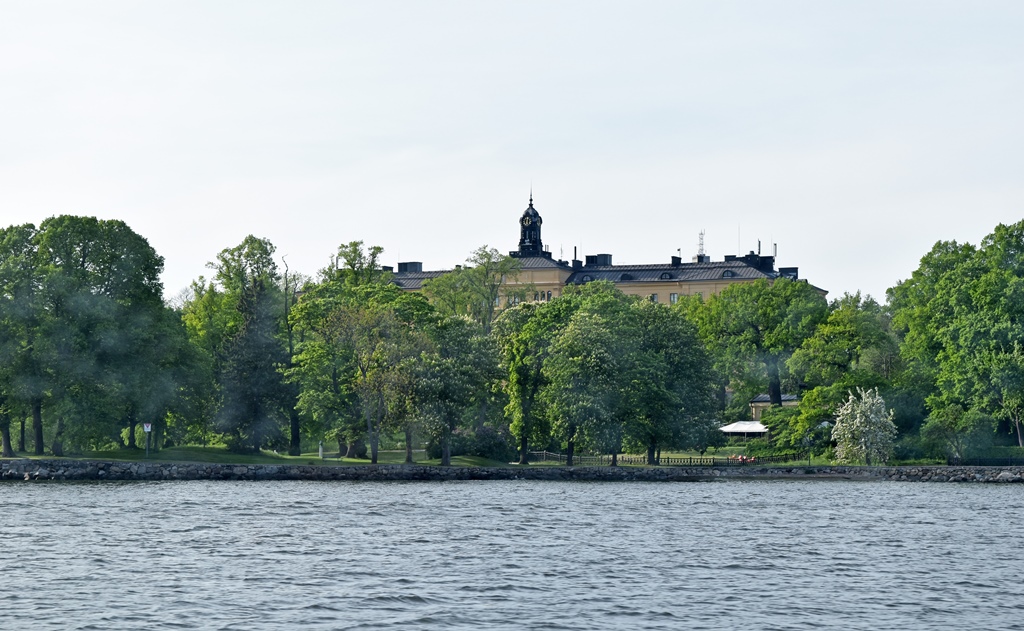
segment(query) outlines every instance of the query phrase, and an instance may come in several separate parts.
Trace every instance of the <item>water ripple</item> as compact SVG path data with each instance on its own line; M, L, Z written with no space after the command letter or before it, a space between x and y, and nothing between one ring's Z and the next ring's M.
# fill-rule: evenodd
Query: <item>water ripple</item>
M1020 487L815 481L753 481L704 484L558 483L512 481L451 483L181 482L82 484L3 484L1 591L4 628L63 629L523 629L812 629L1024 629L1024 554L1013 538L1024 502Z

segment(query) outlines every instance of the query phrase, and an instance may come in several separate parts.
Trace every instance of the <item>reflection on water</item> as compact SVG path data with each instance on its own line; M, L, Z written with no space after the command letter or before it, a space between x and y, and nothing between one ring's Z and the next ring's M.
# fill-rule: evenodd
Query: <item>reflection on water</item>
M719 483L567 483L511 481L440 483L191 482L1 485L0 627L14 629L713 629L953 629L1024 629L1024 551L1019 543L1024 494L1022 486L804 481L734 481Z

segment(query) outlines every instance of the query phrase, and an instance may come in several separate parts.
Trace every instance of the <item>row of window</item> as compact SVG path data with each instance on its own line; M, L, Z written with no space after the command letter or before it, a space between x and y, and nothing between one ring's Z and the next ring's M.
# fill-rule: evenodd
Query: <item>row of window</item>
M534 293L533 302L542 301L551 301L553 297L552 291L542 291ZM520 303L520 299L514 295L507 297L507 306L513 306ZM678 293L673 292L669 294L669 303L675 305L678 301L679 297ZM650 302L659 303L659 294L655 293L648 295ZM695 295L703 297L703 292L696 292Z
M722 274L722 278L731 278L736 276L736 273L732 270L725 270ZM625 273L620 276L620 281L636 280L631 274ZM670 280L674 277L670 273L665 272L660 275L660 280ZM582 283L591 282L595 279L590 275L584 275L581 279Z
M678 301L679 293L670 293L669 298L670 304L676 304ZM659 302L659 294L655 293L648 296L650 301L655 303Z

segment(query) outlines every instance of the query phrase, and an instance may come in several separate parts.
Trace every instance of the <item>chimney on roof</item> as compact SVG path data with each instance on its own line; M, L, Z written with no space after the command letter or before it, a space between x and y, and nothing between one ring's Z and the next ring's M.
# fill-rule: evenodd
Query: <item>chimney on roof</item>
M678 267L682 264L681 263L682 260L680 256L672 256L671 259L671 263L672 267Z
M417 272L422 272L422 262L398 262L398 273Z

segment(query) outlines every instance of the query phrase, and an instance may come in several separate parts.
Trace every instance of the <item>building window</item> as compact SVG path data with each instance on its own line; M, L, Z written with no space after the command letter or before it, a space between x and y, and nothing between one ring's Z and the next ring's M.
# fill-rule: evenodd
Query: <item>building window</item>
M534 297L534 302L538 301L539 300L539 296L537 292L535 292Z
M659 294L655 293L649 296L650 301L654 303L658 303L658 295Z
M676 304L678 301L678 293L670 293L670 304Z
M725 270L722 275L725 278L731 278L735 276L735 272L731 270Z
M581 282L590 282L594 279L589 275L584 275L581 280L583 281Z
M660 279L665 280L667 280L672 279L672 275L668 272L664 272L660 275Z
M551 301L552 297L552 293L553 292L549 291L547 293L547 301Z

